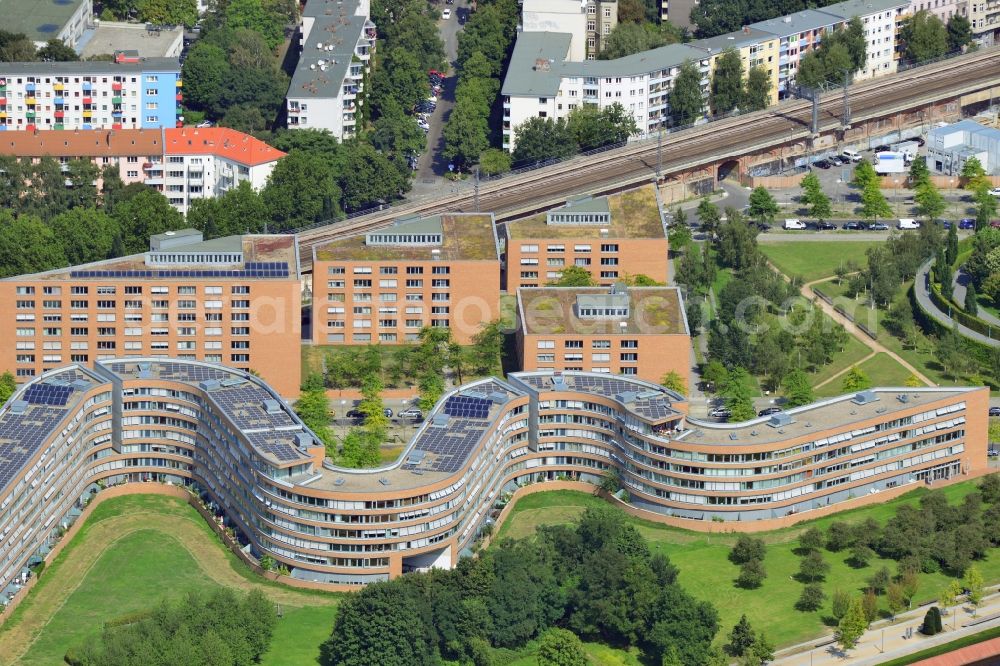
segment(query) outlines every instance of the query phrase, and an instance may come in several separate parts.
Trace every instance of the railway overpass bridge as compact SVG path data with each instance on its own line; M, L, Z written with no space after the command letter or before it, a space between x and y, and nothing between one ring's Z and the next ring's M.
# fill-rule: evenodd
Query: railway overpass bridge
M598 194L618 191L653 181L659 172L659 181L715 180L721 173L736 171L743 175L755 166L866 139L914 126L959 119L963 108L1000 98L1000 48L988 48L893 75L849 86L851 126L842 127L843 91L837 90L820 96L819 131L814 137L811 127L812 110L810 101L789 100L767 110L721 120L629 144L600 154L569 159L549 166L480 183L477 196L471 183L461 183L461 191L443 196L407 201L381 211L301 231L302 269L310 272L312 248L328 241L386 226L399 217L476 210L493 211L499 220L515 218L563 203L568 195L585 193Z

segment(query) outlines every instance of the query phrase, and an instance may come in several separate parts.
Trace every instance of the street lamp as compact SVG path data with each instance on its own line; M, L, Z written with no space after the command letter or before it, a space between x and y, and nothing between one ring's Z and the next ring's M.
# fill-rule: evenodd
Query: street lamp
M835 198L843 207L844 202L840 200L840 187L843 181L840 177L836 181Z

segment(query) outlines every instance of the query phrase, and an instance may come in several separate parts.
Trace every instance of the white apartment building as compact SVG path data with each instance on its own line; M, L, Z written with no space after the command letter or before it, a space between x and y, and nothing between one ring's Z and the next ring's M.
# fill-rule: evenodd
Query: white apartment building
M93 24L93 0L0 0L0 14L3 18L3 30L14 33L23 33L39 47L43 47L50 39L59 39L72 48L77 49L85 31Z
M1000 0L969 0L969 18L972 25L972 30L975 40L980 44L984 46L992 45L1000 41Z
M287 127L291 129L300 128L325 129L341 140L353 136L356 130L358 110L363 103L364 79L376 41L376 25L369 19L370 7L369 0L309 0L302 14L302 21L299 31L299 59L286 96Z
M927 11L946 23L953 15L960 15L969 18L970 0L911 0L905 13L911 15L921 11Z
M592 104L604 109L618 102L634 117L642 135L658 130L669 122L668 94L683 62L692 60L703 74L702 91L707 95L712 56L708 50L689 44L675 44L614 60L571 61L567 59L572 39L571 35L564 33L524 33L519 35L501 92L503 99L503 134L504 148L513 152L515 145L514 129L530 117L562 118L583 104Z
M521 29L525 32L542 32L567 33L573 36L570 47L570 60L594 59L603 48L603 42L617 24L618 0L522 0Z
M286 154L251 136L228 128L184 128L164 131L164 153L162 162L151 164L144 182L161 190L175 208L186 214L192 201L199 198L216 198L246 180L256 190L262 189L277 163Z
M854 73L853 80L865 80L892 73L897 70L896 47L897 21L908 12L911 2L904 0L848 0L824 8L818 11L835 16L839 21L834 25L834 29L840 28L853 17L857 16L863 25L867 44L865 69Z

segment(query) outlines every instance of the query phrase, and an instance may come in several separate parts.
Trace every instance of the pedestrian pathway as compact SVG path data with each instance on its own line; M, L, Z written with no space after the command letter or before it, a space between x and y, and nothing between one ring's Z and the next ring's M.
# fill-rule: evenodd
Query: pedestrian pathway
M967 287L971 280L970 276L961 267L955 274L953 278L953 300L959 303L965 303ZM976 316L991 325L1000 328L1000 319L984 309L978 309Z
M929 316L942 325L949 328L956 327L960 335L991 347L1000 347L1000 341L991 337L982 334L956 322L947 314L940 310L930 297L929 273L934 260L928 260L917 271L914 282L914 292L918 306ZM1000 331L996 331L999 336Z
M835 321L843 326L845 330L856 338L874 353L884 352L908 370L926 385L934 387L935 383L911 364L896 353L870 337L858 328L853 321L834 309L832 305L823 300L818 298L812 288L815 284L828 280L828 277L812 281L803 285L800 291L803 296L811 302L815 302L823 311Z
M899 657L914 653L995 627L1000 626L1000 594L995 593L986 598L974 617L971 607L961 605L948 609L948 614L943 616L944 632L934 636L925 636L918 632L929 605L899 615L893 620L886 620L874 623L861 638L855 648L845 653L835 644L834 634L780 651L772 664L776 666L875 666Z

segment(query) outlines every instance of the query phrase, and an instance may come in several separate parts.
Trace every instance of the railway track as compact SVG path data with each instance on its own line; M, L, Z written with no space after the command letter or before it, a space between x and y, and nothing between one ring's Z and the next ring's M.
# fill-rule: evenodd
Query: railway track
M657 165L657 140L647 139L613 150L564 162L482 184L479 189L479 209L500 215L546 208L574 193L611 191L653 179ZM660 174L667 175L810 136L811 103L804 101L788 101L768 110L715 122L662 136ZM994 49L987 49L880 79L856 84L849 89L852 120L861 121L902 112L925 104L1000 84L1000 54ZM475 202L472 190L427 200L405 203L376 213L300 232L303 270L311 270L312 248L328 241L385 226L400 216L474 210ZM819 122L821 133L840 127L843 92L835 91L821 97Z

